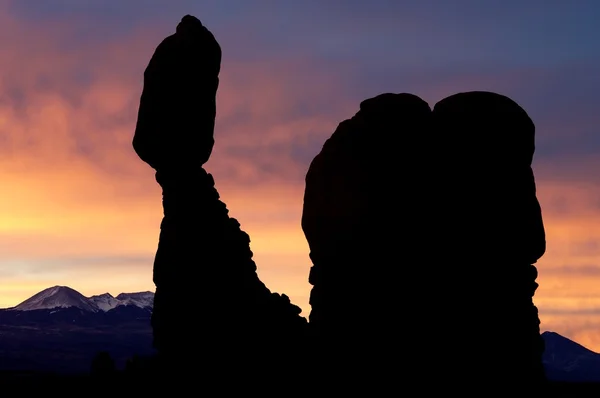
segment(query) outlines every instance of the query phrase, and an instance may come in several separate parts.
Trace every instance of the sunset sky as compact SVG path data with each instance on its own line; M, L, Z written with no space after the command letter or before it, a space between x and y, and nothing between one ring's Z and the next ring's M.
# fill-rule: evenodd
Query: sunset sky
M465 1L243 0L186 1L163 0L0 0L0 308L13 306L45 288L65 284L86 295L153 290L152 267L162 213L160 189L149 166L138 159L131 146L144 69L158 42L172 33L183 14L194 14L213 32L223 49L221 81L217 99L216 145L206 169L213 174L222 198L250 236L261 279L274 291L287 293L308 315L310 259L300 224L305 174L310 162L340 121L353 116L362 100L384 92L413 92L431 104L458 91L489 90L510 96L525 108L537 125L537 147L534 166L547 234L548 250L538 264L540 287L535 299L540 309L543 330L554 330L600 352L600 34L600 1L505 0Z

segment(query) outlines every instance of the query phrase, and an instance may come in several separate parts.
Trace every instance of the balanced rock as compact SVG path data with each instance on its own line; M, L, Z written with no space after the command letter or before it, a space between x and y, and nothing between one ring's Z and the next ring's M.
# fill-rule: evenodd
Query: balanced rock
M271 377L279 381L299 379L295 371L303 354L307 323L299 307L292 304L287 296L273 293L258 279L248 234L241 230L239 222L229 216L227 206L220 200L212 175L202 169L213 149L217 91L221 57L220 46L210 32L194 17L188 15L183 18L175 34L168 37L158 46L146 70L133 146L140 158L156 170L156 179L162 188L164 216L162 221L153 277L156 290L152 320L154 343L160 358L161 370L157 374L166 384L174 377L181 381L214 385L218 383L221 392L243 388L247 389L257 380L266 386L264 377Z

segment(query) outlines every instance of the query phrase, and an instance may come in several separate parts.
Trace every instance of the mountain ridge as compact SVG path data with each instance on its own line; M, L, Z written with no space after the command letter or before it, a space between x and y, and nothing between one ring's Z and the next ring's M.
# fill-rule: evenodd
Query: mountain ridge
M600 382L600 354L591 350L576 342L555 332L549 331L541 333L545 343L545 350L543 359L547 377L551 380L569 382Z
M59 285L55 285L39 292L15 306L3 309L15 311L50 310L60 308L69 308L74 307L87 312L105 312L120 306L126 306L130 305L142 308L153 308L154 293L149 291L126 293L121 293L114 297L109 292L93 296L87 297L71 287Z

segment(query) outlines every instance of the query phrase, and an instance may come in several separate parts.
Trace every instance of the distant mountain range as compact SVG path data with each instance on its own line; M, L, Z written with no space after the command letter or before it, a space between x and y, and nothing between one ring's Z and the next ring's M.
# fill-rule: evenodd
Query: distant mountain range
M114 297L108 293L87 297L72 288L64 286L54 286L38 293L13 308L0 309L0 371L49 371L63 373L79 373L89 371L92 359L100 350L109 352L119 368L123 368L126 360L136 355L147 356L154 354L150 321L154 298L154 292L122 293ZM542 333L546 346L543 362L550 380L574 382L600 382L600 355L563 336L553 332Z
M108 293L87 297L72 288L64 286L55 286L43 290L15 307L0 310L0 371L33 371L67 373L80 373L89 371L93 357L100 351L106 351L110 353L119 368L123 368L127 359L131 358L135 355L146 356L154 354L150 321L154 298L154 292L122 293L114 297Z
M62 308L78 308L84 311L93 312L97 312L102 311L106 312L120 306L135 306L140 308L153 309L154 293L149 291L136 293L122 293L114 297L109 293L87 297L72 288L65 286L55 286L43 290L9 310L28 311L50 309L52 310Z

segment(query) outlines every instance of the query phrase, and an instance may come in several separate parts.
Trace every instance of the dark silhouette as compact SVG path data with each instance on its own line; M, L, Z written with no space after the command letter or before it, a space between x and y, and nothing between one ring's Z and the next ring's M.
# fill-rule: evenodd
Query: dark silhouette
M384 94L361 102L358 114L341 123L313 161L307 174L302 222L313 264L308 282L312 283L310 325L314 335L316 363L326 364L316 373L333 386L352 379L352 384L387 386L396 384L401 371L408 380L417 375L459 384L462 392L484 385L537 384L544 379L542 363L543 341L540 335L538 315L532 300L537 285L535 263L545 250L544 230L531 165L534 148L534 125L525 112L509 98L493 93L477 92L454 95L439 102L432 112L426 102L411 94ZM343 369L342 373L330 373L330 368Z
M439 195L437 215L440 220L434 224L436 240L436 278L440 280L438 295L443 299L445 310L439 313L439 324L452 325L445 336L455 344L443 347L444 355L459 356L471 375L485 383L504 384L537 384L545 379L542 363L543 340L540 334L538 312L533 303L537 274L534 264L545 252L545 235L540 206L536 197L536 186L531 166L535 147L535 126L525 111L512 100L502 95L486 92L469 92L449 96L435 105L433 115L438 171L435 181Z
M255 376L272 377L289 375L297 378L289 368L302 356L306 319L300 316L300 308L292 304L287 296L273 293L259 280L247 234L241 230L237 220L229 217L226 205L221 202L212 176L202 168L212 152L216 109L215 101L222 50L214 37L197 18L187 15L181 21L175 34L166 38L157 48L146 70L133 146L140 158L156 170L156 179L162 188L164 215L154 266L154 279L156 290L152 320L154 342L164 372L189 373L197 380L212 381L222 375L229 381L221 388L239 388L238 379ZM197 310L195 320L187 316Z
M531 301L537 285L534 264L545 251L544 230L531 167L534 145L534 125L525 112L511 100L498 94L479 92L457 94L437 103L432 112L428 104L412 94L384 94L361 102L358 114L341 123L312 163L307 174L302 222L313 264L310 274L311 291L310 338L300 310L286 296L273 293L258 279L249 237L220 200L212 176L202 168L212 153L221 55L220 45L198 19L188 15L157 48L146 69L133 147L140 158L156 170L156 179L163 191L164 215L154 267L155 296L152 320L155 346L159 354L159 375L186 374L208 382L220 379L264 382L265 376L290 385L297 383L299 368L310 362L313 379L339 391L396 387L399 377L427 376L461 383L461 391L478 383L537 383L544 379L541 357L543 348L536 308ZM439 364L440 358L452 357L452 367ZM196 309L202 303L195 320L186 316ZM439 342L438 330L444 330L445 342ZM411 371L399 363L410 362Z
M102 351L97 353L94 357L92 361L91 368L91 375L95 377L101 378L112 377L116 374L116 368L115 363L113 359L108 352Z
M157 375L153 372L158 368L154 365L155 357L143 357L138 355L134 355L133 357L129 358L126 362L124 370L124 374L130 379L142 379L146 378L150 376L153 377Z
M396 383L403 378L406 361L425 360L431 365L431 357L410 355L411 349L427 350L428 346L416 347L410 336L416 338L431 331L418 323L431 315L422 313L426 291L418 292L430 272L428 261L414 245L425 246L421 234L416 228L430 228L420 223L427 210L422 201L429 198L418 187L431 182L422 180L424 169L429 166L422 160L423 140L427 139L431 112L427 103L412 94L383 94L362 102L358 113L352 118L341 123L312 162L306 176L302 226L310 247L310 257L313 263L309 278L313 286L310 297L310 327L315 339L315 363L324 365L315 373L327 376L328 384L354 386L360 382L385 388L384 381ZM409 366L419 368L417 363Z

